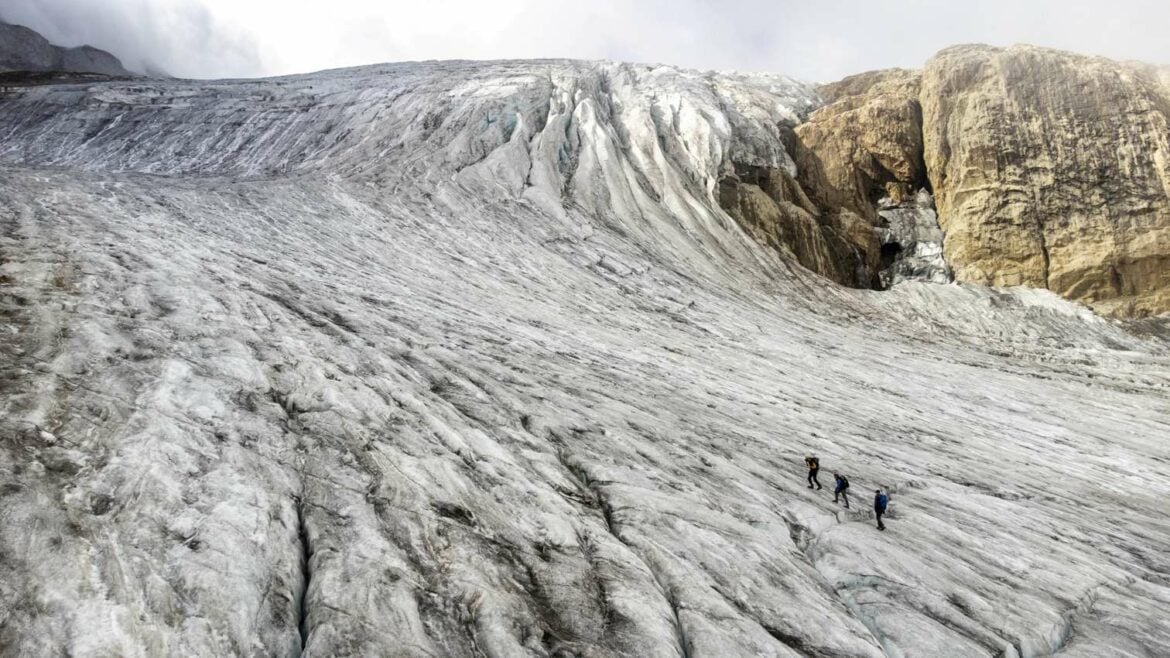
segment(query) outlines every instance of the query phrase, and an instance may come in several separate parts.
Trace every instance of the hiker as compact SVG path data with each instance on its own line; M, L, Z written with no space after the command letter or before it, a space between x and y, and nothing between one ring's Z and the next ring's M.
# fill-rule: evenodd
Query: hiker
M818 490L823 488L817 479L817 475L819 470L819 459L815 456L808 456L806 459L806 464L809 470L808 476L809 488L813 488L815 486Z
M886 510L889 500L888 496L879 489L875 490L874 508L877 521L877 528L883 531L886 529L882 521L882 517Z
M836 483L834 493L834 503L838 503L838 497L842 498L846 509L850 509L847 492L849 485L849 481L845 476L835 473L834 474L835 481Z

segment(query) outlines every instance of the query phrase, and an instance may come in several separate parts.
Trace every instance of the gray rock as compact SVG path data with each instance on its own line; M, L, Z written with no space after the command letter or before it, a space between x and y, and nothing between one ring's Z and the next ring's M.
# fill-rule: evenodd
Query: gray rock
M29 70L36 71L53 70L59 66L59 53L49 41L36 32L26 27L0 22L0 70Z
M112 76L132 76L115 56L105 51L88 46L65 48L53 45L38 33L26 27L0 22L0 71L94 73Z
M62 50L61 69L70 72L79 72L96 73L113 76L131 75L122 65L119 59L108 52L88 46L82 46Z

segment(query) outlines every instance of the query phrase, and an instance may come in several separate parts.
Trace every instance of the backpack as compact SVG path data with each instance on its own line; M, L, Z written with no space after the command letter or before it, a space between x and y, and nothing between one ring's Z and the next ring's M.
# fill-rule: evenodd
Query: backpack
M840 485L841 490L845 490L849 488L849 482L846 476L841 475L840 478Z
M816 457L807 457L806 462L810 470L819 468L819 459Z

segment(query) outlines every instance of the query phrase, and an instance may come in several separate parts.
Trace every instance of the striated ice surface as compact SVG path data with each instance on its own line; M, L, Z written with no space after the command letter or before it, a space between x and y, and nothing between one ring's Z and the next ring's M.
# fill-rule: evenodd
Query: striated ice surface
M1046 292L906 283L884 293L839 289L754 244L711 198L719 173L732 159L791 168L780 134L818 102L810 88L782 77L690 73L666 67L554 62L401 64L250 82L146 81L13 89L0 103L0 655L157 656L293 655L966 656L1148 656L1170 652L1170 363L1164 329L1129 330ZM849 475L855 506L847 511L804 485L803 456ZM876 486L892 492L886 533L876 531L870 509Z

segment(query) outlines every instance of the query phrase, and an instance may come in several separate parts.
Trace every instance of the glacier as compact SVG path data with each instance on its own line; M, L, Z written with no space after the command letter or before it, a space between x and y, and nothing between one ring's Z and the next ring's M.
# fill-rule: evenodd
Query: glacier
M1170 653L1170 329L1164 321L1109 321L1046 291L904 281L887 291L842 289L750 239L714 201L716 183L732 161L793 170L781 135L820 103L814 87L779 75L689 72L671 67L548 60L392 64L254 81L132 80L4 87L0 110L0 654L106 656L344 655L627 656L1146 656ZM848 511L805 485L804 455L850 477L855 505ZM872 491L891 492L886 532L873 527Z

